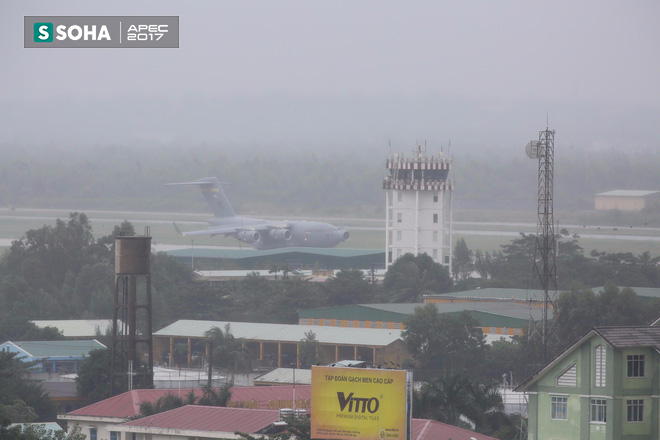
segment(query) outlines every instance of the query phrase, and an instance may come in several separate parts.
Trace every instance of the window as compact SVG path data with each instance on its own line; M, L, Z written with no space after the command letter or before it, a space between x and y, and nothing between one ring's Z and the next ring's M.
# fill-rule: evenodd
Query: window
M397 223L402 223L402 213L397 213Z
M402 249L397 249L397 258L400 258L402 255Z
M397 195L397 201L400 202L402 201L402 192L398 192Z
M568 414L567 408L568 404L568 397L552 396L551 399L551 419L556 420L568 420L567 414Z
M643 422L644 404L644 399L632 399L627 401L627 422Z
M438 200L438 195L439 194L435 193L433 195L433 202L436 202L437 204Z
M438 231L433 231L433 241L436 242L438 241Z
M556 386L577 387L577 367L576 363L574 363L556 378Z
M97 428L90 428L90 440L97 440Z
M644 377L644 355L627 355L627 378L640 377Z
M605 347L601 345L598 345L595 350L595 358L594 362L595 372L595 387L606 387L606 354Z
M110 440L118 440L118 433L116 432L110 432Z
M590 408L591 408L590 415L591 413L590 420L592 422L599 422L606 423L606 399L591 399Z
M438 223L438 214L436 213L434 214L433 215L433 223Z
M435 260L437 260L438 256L438 251L437 249L433 249L433 257L431 257Z
M402 239L402 231L397 231L397 241L401 241Z

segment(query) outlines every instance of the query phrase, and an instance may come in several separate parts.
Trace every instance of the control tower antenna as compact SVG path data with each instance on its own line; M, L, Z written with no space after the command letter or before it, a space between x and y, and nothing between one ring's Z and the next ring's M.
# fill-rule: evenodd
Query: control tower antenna
M553 208L554 141L555 131L547 128L539 133L539 141L529 141L526 147L526 153L529 158L538 160L538 188L537 229L536 233L533 280L533 287L539 283L543 293L541 322L534 322L534 327L529 335L530 339L534 334L539 334L541 341L541 361L544 365L548 358L548 343L551 338L557 338L556 320L548 317L551 309L557 317L558 310L556 306L557 292L556 251L556 238L554 229Z

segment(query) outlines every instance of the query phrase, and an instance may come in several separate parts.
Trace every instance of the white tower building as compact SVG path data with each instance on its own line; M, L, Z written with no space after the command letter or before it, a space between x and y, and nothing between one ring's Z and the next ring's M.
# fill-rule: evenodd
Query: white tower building
M447 266L451 274L452 248L452 193L455 183L449 178L452 162L450 157L444 157L442 152L436 156L430 156L419 146L412 157L406 158L399 153L387 158L386 167L390 174L384 179L383 186L387 193L386 198L386 267L390 266L396 259L407 253L417 255L425 253L438 263Z

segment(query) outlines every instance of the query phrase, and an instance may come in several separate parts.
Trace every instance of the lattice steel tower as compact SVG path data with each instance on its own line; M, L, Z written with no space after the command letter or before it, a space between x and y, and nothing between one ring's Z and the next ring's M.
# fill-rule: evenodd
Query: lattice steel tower
M534 277L532 289L538 283L543 293L541 322L534 322L535 327L530 334L538 333L541 339L542 348L541 359L544 364L547 360L547 345L550 338L557 337L556 333L555 320L551 320L548 316L551 310L557 313L556 301L557 296L556 249L557 243L554 229L553 206L554 143L555 131L547 128L539 133L539 140L529 142L526 147L526 153L529 158L538 160L538 194L537 225L534 262Z

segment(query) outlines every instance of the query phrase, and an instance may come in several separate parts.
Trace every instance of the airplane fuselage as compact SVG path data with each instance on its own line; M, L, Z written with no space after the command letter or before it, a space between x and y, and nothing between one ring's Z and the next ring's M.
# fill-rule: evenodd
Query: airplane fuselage
M328 223L309 221L274 221L238 216L234 210L216 178L208 177L192 182L171 183L166 185L194 185L199 187L214 217L207 221L211 225L207 230L197 231L181 232L175 223L174 226L178 233L185 236L214 235L231 236L258 249L269 249L298 246L303 247L317 247L324 248L333 247L340 243L349 239L350 233L343 228L336 227Z
M256 249L264 250L285 247L318 247L322 248L333 247L342 242L348 240L350 235L348 231L328 223L311 221L269 221L248 217L235 217L231 218L213 218L208 220L212 226L239 225L241 231L234 233L226 234L252 246ZM279 224L282 226L267 230L260 230L265 225Z

